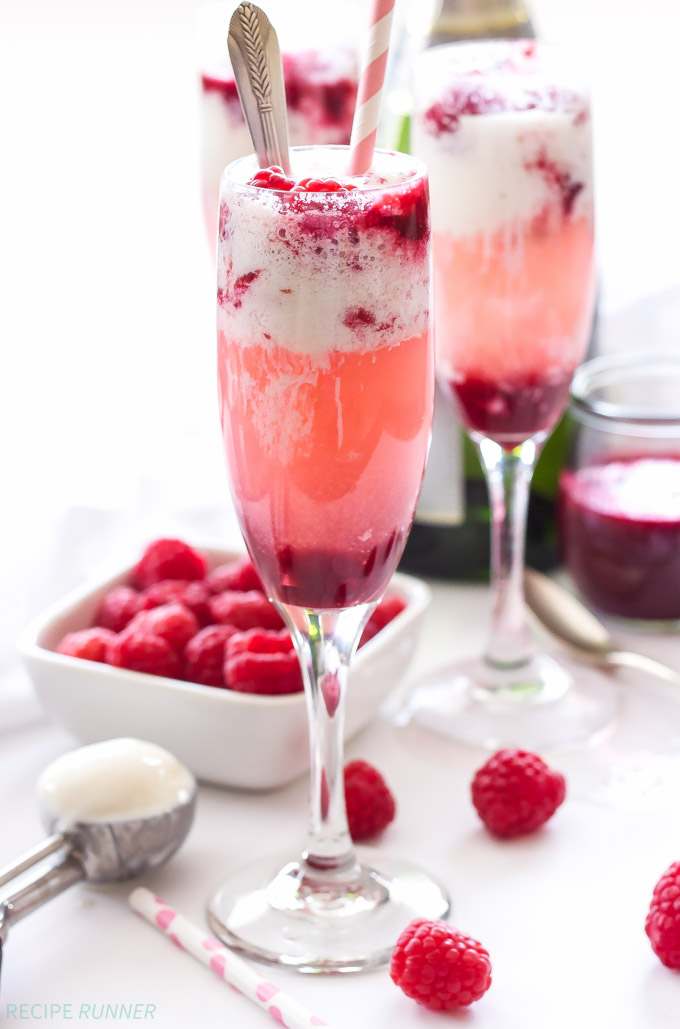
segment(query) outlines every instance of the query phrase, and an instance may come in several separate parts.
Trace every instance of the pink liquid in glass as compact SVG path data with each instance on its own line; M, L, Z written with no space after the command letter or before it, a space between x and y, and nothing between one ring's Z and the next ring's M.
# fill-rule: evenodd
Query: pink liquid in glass
M452 393L466 427L511 449L535 434L549 432L566 404L571 376L584 355L590 328L594 296L593 229L590 116L586 96L552 78L550 66L533 43L489 44L486 65L466 68L464 46L442 80L434 81L416 120L414 151L429 165L432 199L435 318L438 375Z
M680 618L680 454L658 454L607 457L606 462L563 473L561 480L560 515L561 540L566 564L576 584L588 601L604 611L630 619L675 620Z
M427 184L416 161L396 155L381 155L375 173L358 182L361 188L346 194L281 194L223 183L218 253L218 346L220 407L233 495L246 542L271 596L291 604L316 609L332 609L370 601L380 596L404 548L423 474L432 416L433 360L429 329L429 300ZM298 150L296 175L310 174L309 164L320 161L327 175L345 167L345 149Z

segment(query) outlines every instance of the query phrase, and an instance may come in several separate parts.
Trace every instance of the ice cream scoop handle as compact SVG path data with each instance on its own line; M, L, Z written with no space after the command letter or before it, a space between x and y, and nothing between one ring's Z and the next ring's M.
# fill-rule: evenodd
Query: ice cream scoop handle
M43 842L27 852L13 864L0 868L0 887L4 885L58 850L68 845L65 837L61 834L54 834Z
M64 860L53 866L36 879L2 900L0 907L0 941L5 941L8 928L21 920L37 908L85 877L82 865L73 855L68 854Z

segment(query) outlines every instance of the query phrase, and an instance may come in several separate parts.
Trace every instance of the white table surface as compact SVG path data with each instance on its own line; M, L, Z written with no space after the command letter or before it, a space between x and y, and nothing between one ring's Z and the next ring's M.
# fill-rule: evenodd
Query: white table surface
M348 756L368 759L381 769L397 797L398 815L375 849L405 855L425 866L449 887L454 901L451 923L485 943L494 964L493 986L469 1015L450 1019L451 1024L472 1024L478 1029L662 1029L678 1026L680 976L661 967L642 930L652 888L662 871L680 855L676 797L662 791L649 810L620 810L571 796L542 833L512 842L496 842L483 831L469 800L469 778L485 757L478 750L459 748L415 725L401 730L382 717L348 745ZM128 911L125 886L98 888L79 884L13 928L5 950L0 1011L5 1017L8 1004L70 1004L76 1014L82 1003L140 1003L157 1005L153 1024L169 1029L186 1026L255 1028L269 1024L270 1018ZM281 848L297 854L306 828L307 783L303 780L277 792L249 794L201 786L196 822L186 843L169 864L143 880L157 893L200 925L209 891L234 867ZM336 1029L402 1029L449 1024L448 1020L417 1007L392 984L386 971L347 977L316 977L260 968ZM0 803L5 829L0 840L0 865L38 841L42 835L33 795L35 779L45 763L75 744L64 732L39 719L3 737L0 752ZM411 679L443 661L482 646L488 599L484 588L437 586ZM680 665L680 639L648 640L647 649ZM680 712L670 686L645 694L654 704L666 701L679 724ZM571 774L585 751L554 755L554 762ZM622 677L622 696L651 687L635 676ZM75 1024L57 1016L39 1023L46 1026Z
M200 215L194 23L198 0L5 0L0 7L0 122L4 144L0 172L0 327L5 387L0 412L2 502L0 518L0 863L10 860L42 836L32 792L38 771L75 741L40 718L17 666L13 640L20 628L45 604L110 564L124 563L144 540L169 532L236 543L236 527L228 502L214 401L212 273ZM666 1029L680 1021L680 977L660 967L642 929L651 890L662 869L680 856L677 795L661 790L658 810L620 811L571 797L544 833L503 845L485 836L468 801L469 776L483 758L414 728L401 731L379 720L351 744L348 755L366 757L383 770L398 799L399 815L378 846L420 861L451 886L455 924L485 942L495 963L493 988L470 1014L446 1019L415 1007L380 973L333 980L276 972L275 978L337 1028L467 1025L482 1029ZM680 152L676 143L680 3L669 0L532 0L540 33L580 49L595 86L597 196L603 327L608 345L677 341ZM161 1029L267 1026L267 1017L127 912L124 887L98 890L79 885L15 928L6 949L0 997L0 1023L73 1026L36 1008L26 1019L8 1019L7 1004L153 1003ZM206 897L230 867L284 845L294 854L305 830L307 785L303 780L279 792L254 796L204 787L193 832L182 851L152 878L152 887L200 922ZM482 644L488 594L479 587L438 587L413 674ZM679 640L635 641L680 666ZM643 758L630 776L676 768ZM651 334L648 297L665 294ZM315 3L313 16L333 20L333 7ZM661 688L654 703L675 705L670 688ZM665 707L665 725L675 727L675 706ZM637 302L635 322L625 313ZM625 688L635 701L634 679Z

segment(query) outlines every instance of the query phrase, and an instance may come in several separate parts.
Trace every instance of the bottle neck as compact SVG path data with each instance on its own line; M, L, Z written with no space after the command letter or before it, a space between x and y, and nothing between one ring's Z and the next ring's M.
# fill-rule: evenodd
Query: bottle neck
M432 19L424 40L426 47L453 41L483 38L531 38L535 34L526 5L520 0L436 0Z

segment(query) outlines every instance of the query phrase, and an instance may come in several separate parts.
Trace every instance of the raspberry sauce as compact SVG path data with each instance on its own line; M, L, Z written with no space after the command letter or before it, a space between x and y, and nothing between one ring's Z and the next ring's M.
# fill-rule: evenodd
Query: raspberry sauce
M680 618L680 454L651 454L619 457L572 472L566 470L561 477L560 514L561 539L566 565L576 584L588 601L602 610L625 618L649 620L675 620Z
M302 550L287 546L274 555L267 549L259 550L255 540L250 539L250 549L265 581L275 584L276 597L284 603L317 610L330 610L373 601L383 592L385 584L395 569L404 545L406 534L395 529L390 535L364 552L326 549Z
M500 444L506 449L512 449L538 433L547 432L554 426L567 402L571 374L559 374L546 377L537 374L523 376L512 381L485 379L478 377L467 377L460 381L446 383L458 403L461 415L468 429L478 432Z

